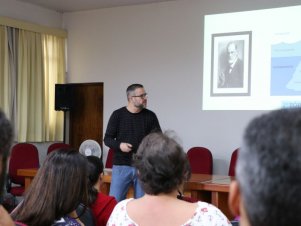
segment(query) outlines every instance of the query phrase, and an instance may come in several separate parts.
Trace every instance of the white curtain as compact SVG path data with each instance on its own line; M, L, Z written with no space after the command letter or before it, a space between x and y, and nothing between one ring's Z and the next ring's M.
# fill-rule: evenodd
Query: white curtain
M0 105L3 110L7 116L7 117L11 119L11 107L10 109L11 103L10 105L12 96L8 95L11 89L11 80L9 63L9 53L7 31L5 26L0 25L0 48L1 52L0 57Z
M65 83L65 72L66 68L65 63L65 46L65 38L60 37L51 35L42 35L43 47L44 71L45 79L44 84L45 82L44 96L45 94L45 116L46 120L45 123L46 133L45 135L47 140L63 140L63 134L64 130L63 125L63 111L54 111L55 96L54 93L56 83Z
M34 142L57 141L63 140L63 113L54 111L54 87L55 83L65 83L65 38L54 35L41 34L41 33L3 26L1 24L0 29L0 48L1 52L0 63L0 106L15 125L16 135L16 141L21 142Z

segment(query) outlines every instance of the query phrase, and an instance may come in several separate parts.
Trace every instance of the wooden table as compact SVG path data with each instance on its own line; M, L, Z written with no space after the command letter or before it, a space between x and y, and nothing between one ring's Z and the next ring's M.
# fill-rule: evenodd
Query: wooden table
M194 174L193 174L192 175L189 181L185 183L184 188L185 194L190 194L192 198L210 203L221 209L224 214L231 220L233 217L228 207L229 186L231 181L235 178L229 176L221 175ZM38 170L39 169L19 169L16 173L20 176L25 176L25 189L27 189L32 181ZM104 176L103 174L102 181L103 183L101 188L101 192L105 194L109 194L110 185L111 181L111 170L105 169ZM127 197L133 197L133 188L131 187L128 193Z
M191 193L191 197L197 199L206 201L210 201L211 200L207 200L206 192L203 191L215 192L220 193L218 192L223 192L228 193L229 191L229 186L232 178L228 176L222 175L217 175L197 174L192 174L190 180L184 184L184 191L187 191ZM212 203L216 205L218 203Z
M37 168L34 168L30 169L18 169L17 171L17 175L20 176L24 176L25 178L25 190L28 188L38 171L38 169ZM106 168L103 177L102 176L103 184L102 189L101 189L104 194L108 194L109 192L111 180L111 170L107 169Z
M28 188L34 178L37 173L38 169L36 168L32 169L18 169L17 171L17 175L20 176L24 176L25 178L25 191Z
M18 169L17 171L17 175L20 176L24 176L25 178L25 190L28 188L38 171L38 169L37 168L34 168L30 169ZM105 170L102 180L103 180L103 188L104 194L108 194L110 186L111 180L111 170Z
M192 174L191 179L187 182L186 182L184 187L184 191L190 192L192 198L210 203L222 210L222 211L231 221L234 217L229 209L228 205L229 189L231 181L234 177L219 175Z

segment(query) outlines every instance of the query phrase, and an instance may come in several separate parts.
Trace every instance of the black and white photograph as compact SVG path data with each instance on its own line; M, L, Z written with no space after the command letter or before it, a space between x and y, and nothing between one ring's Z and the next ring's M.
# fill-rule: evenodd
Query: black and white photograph
M211 96L230 95L250 95L250 66L251 32L237 32L233 33L213 34L212 37L212 60L211 83L212 87L211 92Z

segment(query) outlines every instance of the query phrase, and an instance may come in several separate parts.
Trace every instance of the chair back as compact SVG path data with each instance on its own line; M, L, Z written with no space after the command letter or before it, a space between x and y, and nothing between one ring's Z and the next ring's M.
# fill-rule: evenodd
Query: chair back
M89 207L85 207L81 204L79 204L79 205L76 209L77 214L79 217L81 221L85 225L90 226L94 226L96 225L96 221L92 211Z
M113 164L113 159L114 151L111 147L108 152L107 159L106 158L105 168L112 168Z
M212 174L213 170L213 159L212 154L210 150L204 147L193 147L188 150L187 155L190 163L191 171L192 173L207 174Z
M53 143L50 145L49 146L47 150L47 155L53 151L57 150L61 148L71 148L71 145L70 144L62 143Z
M24 191L24 186L25 180L24 176L18 176L17 173L18 169L40 168L39 167L39 157L38 150L35 145L28 143L18 143L12 147L9 163L8 177L10 182L20 186L10 188L10 193L17 196L21 195ZM13 188L15 188L16 192L14 192Z
M237 160L239 148L235 149L232 153L230 162L228 174L229 176L233 176L234 178L235 174L236 162Z

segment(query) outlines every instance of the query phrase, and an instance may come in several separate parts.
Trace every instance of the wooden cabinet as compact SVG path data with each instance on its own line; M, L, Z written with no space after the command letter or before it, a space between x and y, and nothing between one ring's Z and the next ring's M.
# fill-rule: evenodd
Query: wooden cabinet
M72 107L69 112L69 142L71 146L78 149L80 145L84 140L91 139L96 140L102 148L103 132L103 83L73 83L68 85L72 86Z

